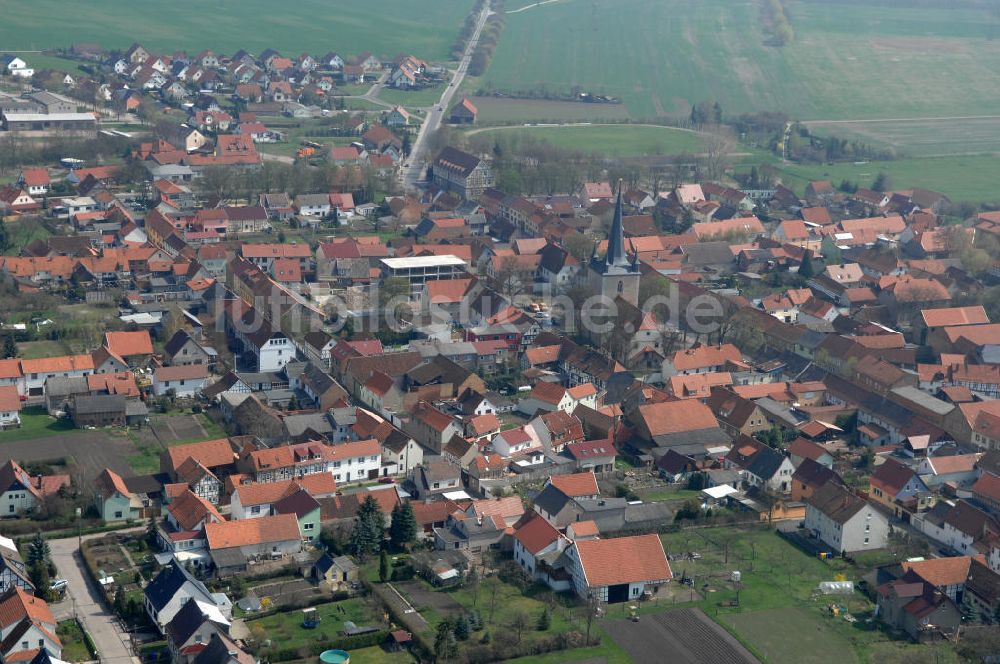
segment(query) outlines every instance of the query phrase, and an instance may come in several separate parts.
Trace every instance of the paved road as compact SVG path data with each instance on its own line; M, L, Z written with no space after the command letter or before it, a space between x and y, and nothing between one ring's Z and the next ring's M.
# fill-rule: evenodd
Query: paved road
M427 138L440 127L445 113L451 104L453 97L463 81L490 11L487 4L481 12L474 32L469 40L464 53L457 67L454 71L451 82L442 94L438 104L430 108L411 148L411 153L400 170L399 177L404 190L415 190L424 170Z
M74 612L94 641L102 664L138 664L140 660L132 655L128 635L122 630L119 621L101 604L99 591L91 582L78 549L78 538L49 540L53 560L58 570L59 577L68 580L68 587L65 599L52 607L57 619L72 617ZM84 540L101 537L105 534L84 536Z

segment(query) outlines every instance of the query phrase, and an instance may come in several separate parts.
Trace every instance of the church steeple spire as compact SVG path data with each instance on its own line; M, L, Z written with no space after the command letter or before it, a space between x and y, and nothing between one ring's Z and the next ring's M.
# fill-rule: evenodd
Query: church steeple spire
M624 245L624 235L622 219L622 196L623 182L620 178L618 185L618 190L614 215L608 238L608 246L605 258L605 262L607 266L623 267L629 267L629 262Z

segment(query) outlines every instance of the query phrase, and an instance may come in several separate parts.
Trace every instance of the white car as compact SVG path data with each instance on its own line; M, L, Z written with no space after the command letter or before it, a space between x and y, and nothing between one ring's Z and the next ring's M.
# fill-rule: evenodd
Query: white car
M55 579L50 582L50 590L55 591L60 591L68 587L68 581L64 579Z

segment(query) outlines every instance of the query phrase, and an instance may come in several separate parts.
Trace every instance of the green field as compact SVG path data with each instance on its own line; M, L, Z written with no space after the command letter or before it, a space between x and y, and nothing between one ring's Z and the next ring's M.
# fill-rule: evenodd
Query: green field
M4 3L3 19L0 23L0 42L4 49L19 50L64 47L76 42L97 42L108 48L127 49L134 40L153 50L169 53L184 49L194 54L207 47L228 54L242 48L257 53L272 47L292 58L305 51L319 56L333 49L346 57L368 51L388 58L403 50L426 60L447 59L451 46L474 1L470 0L437 0L432 3L409 3L398 0L348 0L332 3L321 0L298 0L293 5L278 7L265 0L222 0L207 4L190 0L179 0L163 6L125 0L96 0L86 3L67 3L62 0L14 0Z
M857 164L853 163L821 164L776 164L783 183L801 194L810 180L831 180L836 187L844 178L865 187L870 186L880 171L890 175L892 189L903 189L920 187L942 192L955 201L978 203L1000 203L1000 189L997 185L996 175L1000 170L1000 158L986 155L930 158L918 158Z
M789 13L796 39L784 48L767 47L761 25L759 3L728 0L665 0L654 4L643 0L618 0L602 3L565 0L515 13L508 5L504 31L490 67L479 83L488 88L566 92L573 86L622 98L632 117L687 113L692 102L718 99L726 113L778 109L800 119L844 119L886 117L916 117L996 114L995 100L1000 92L1000 42L990 40L998 22L986 10L811 1L789 3Z
M510 138L524 136L541 139L561 148L619 156L634 156L692 152L699 152L703 147L703 138L695 132L667 127L634 125L591 125L581 126L547 127L543 126L527 127L503 127L486 130L472 130L468 135L480 138L499 136Z

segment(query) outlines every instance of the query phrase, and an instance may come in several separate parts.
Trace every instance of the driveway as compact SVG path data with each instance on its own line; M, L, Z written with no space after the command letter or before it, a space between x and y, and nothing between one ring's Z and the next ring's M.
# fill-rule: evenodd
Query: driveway
M97 649L101 664L138 664L140 660L132 655L128 634L122 630L120 623L112 613L105 609L100 599L100 592L91 581L79 552L77 537L49 540L53 562L57 567L59 577L69 581L65 599L51 608L58 619L69 618L75 613L85 629L91 636ZM104 537L103 533L82 538Z

